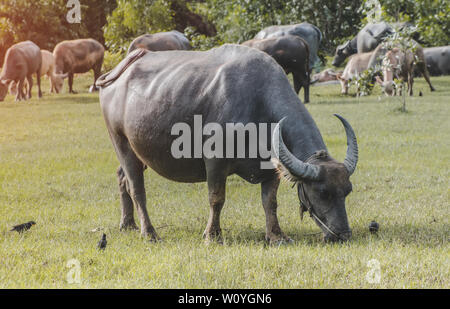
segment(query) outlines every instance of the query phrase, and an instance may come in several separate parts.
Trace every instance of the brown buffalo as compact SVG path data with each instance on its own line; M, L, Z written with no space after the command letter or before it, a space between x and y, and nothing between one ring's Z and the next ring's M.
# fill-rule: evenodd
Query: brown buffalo
M52 93L56 91L54 86L56 79L56 77L54 73L54 59L53 55L50 51L46 50L41 50L42 62L40 73L41 77L45 75L49 78L51 88L50 89L51 94ZM16 95L17 93L17 83L13 82L12 82L10 86L10 90L11 94Z
M179 31L174 30L169 32L163 32L152 34L145 34L138 37L132 41L128 50L128 54L137 48L141 48L153 51L183 50L190 50L191 46L188 39Z
M292 73L294 82L294 88L297 94L298 94L302 87L304 88L304 102L309 103L309 88L310 80L309 57L309 47L305 40L297 36L289 35L284 36L258 40L255 39L244 42L243 45L255 48L263 51L273 57L284 70L286 74Z
M57 44L53 52L55 60L55 80L54 89L58 94L62 89L63 83L63 79L68 77L69 91L71 93L76 93L73 89L73 78L75 73L84 73L89 71L92 69L94 72L94 83L90 91L96 91L95 82L100 75L103 62L104 54L105 49L99 42L93 39L77 39L79 40L64 41Z
M435 90L431 83L423 48L421 45L414 41L413 41L415 52L407 51L406 54L399 48L391 48L395 57L400 57L395 60L388 60L398 62L397 60L401 60L398 64L402 66L402 67L393 71L396 77L407 81L408 83L409 94L412 95L413 91L412 89L413 81L413 73L411 73L411 81L408 81L410 73L409 70L414 70L417 66L417 71L422 74L429 86L431 91ZM387 59L389 51L383 44L380 44L374 51L369 61L368 68L372 68L382 64L383 59ZM390 85L386 84L385 92L388 91L390 96L393 90L389 89L393 84L389 82Z
M414 60L414 53L409 50L404 52L398 48L393 49L388 51L385 56L386 62L387 62L383 70L383 80L378 76L376 76L376 80L381 86L386 95L390 96L397 95L397 88L393 78L397 78L407 82L408 92L409 95L413 95L413 84ZM402 89L400 88L399 94L401 95Z
M40 71L42 63L40 48L34 43L30 41L26 41L15 44L8 49L5 56L4 65L2 72L0 75L0 101L3 101L8 91L9 85L13 82L19 83L16 96L16 101L24 99L28 99L32 96L31 92L33 84L32 74L36 73L37 77L38 91L39 98L43 96L42 95L40 84ZM26 78L28 82L28 93L26 97L23 91L23 87L25 83Z
M368 64L373 52L366 53L361 53L352 55L345 68L343 73L337 74L337 79L340 81L342 90L341 91L342 94L348 94L349 83L352 79L356 77L368 68ZM359 94L359 88L357 92Z
M321 83L325 82L336 81L338 80L337 75L343 73L342 71L336 72L332 69L329 68L324 70L319 73L314 74L311 79L311 84L316 83Z

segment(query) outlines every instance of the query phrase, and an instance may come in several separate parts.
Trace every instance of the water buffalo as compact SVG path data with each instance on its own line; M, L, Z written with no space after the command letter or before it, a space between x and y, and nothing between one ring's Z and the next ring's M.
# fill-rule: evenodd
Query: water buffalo
M384 22L379 22L381 23L368 24L362 29L358 32L357 36L336 48L335 56L333 60L332 65L337 66L341 65L345 59L353 54L358 53L363 53L372 51L389 35L393 33L393 28L388 24Z
M332 69L329 68L322 71L313 75L311 79L311 84L318 83L330 82L339 80L338 79L337 76L338 74L342 74L342 71L336 72Z
M40 73L41 77L45 75L49 78L51 87L50 90L51 93L55 92L55 89L56 77L54 73L54 59L53 55L50 51L46 50L41 50L42 62ZM13 81L10 86L10 88L11 94L15 95L17 92L17 84Z
M99 42L93 39L76 39L78 40L63 41L55 46L53 53L55 60L55 73L56 79L54 87L56 92L59 93L62 89L64 78L68 77L69 91L71 93L76 93L73 89L73 78L75 73L86 73L92 69L94 73L94 83L90 91L96 91L95 82L100 75L103 62L104 54L105 49Z
M428 71L432 76L445 75L450 75L450 45L448 46L444 46L428 48L424 48L423 52L425 59Z
M387 64L383 70L383 80L378 76L376 76L376 80L381 86L385 94L389 96L396 95L397 93L397 89L394 82L394 78L398 78L407 81L409 95L412 95L413 75L414 58L414 54L409 50L404 52L397 48L395 48L386 52L386 60ZM400 96L402 91L400 90Z
M305 40L309 46L310 59L309 60L309 67L311 71L313 67L319 61L318 52L323 36L319 28L313 25L303 21L303 23L291 25L273 26L268 27L258 32L254 38L255 39L264 39L274 37L278 37L288 35L293 35L298 36Z
M352 55L345 68L342 74L338 74L337 77L341 84L341 94L348 94L349 82L354 78L360 75L364 70L368 69L368 64L373 52L367 52L369 53L364 53ZM359 95L359 88L357 92Z
M292 73L293 77L295 92L296 90L297 95L303 86L304 92L304 102L309 103L309 86L310 82L309 57L309 51L308 44L301 38L297 36L287 35L288 36L277 37L259 40L254 39L241 43L243 45L256 48L267 53L275 59L285 71L288 74Z
M38 92L39 99L42 95L40 84L40 71L42 63L40 48L34 43L30 41L26 41L15 44L8 49L5 55L4 66L1 74L0 75L0 101L3 101L8 91L9 84L10 85L12 81L18 84L17 88L16 101L24 99L31 98L32 94L31 92L33 84L32 74L36 73L37 76ZM28 82L28 91L27 98L23 92L23 88L26 78Z
M415 45L414 59L414 63L411 65L407 63L410 61L402 62L400 64L406 64L401 74L404 76L406 81L409 79L405 78L409 75L409 70L417 67L417 71L421 73L425 79L429 86L431 91L435 90L431 83L424 54L424 51L421 45L416 42L413 39L411 43ZM382 64L382 60L389 51L384 45L385 44L380 44L373 52L369 61L368 68L373 68L377 66ZM413 81L411 81L411 90L410 95L412 95L412 85ZM405 56L396 52L396 56ZM405 59L409 59L406 54Z
M219 131L230 125L239 124L253 132L250 128L265 127L259 131L259 138L251 138L248 131L240 132L246 153L257 145L270 149L272 144L278 159L277 163L278 171L296 183L303 210L308 210L323 232L325 240L348 240L351 234L345 207L345 197L353 190L349 178L355 170L358 156L357 142L353 130L346 120L339 116L347 135L347 156L342 164L329 155L321 134L309 112L293 90L283 70L272 57L256 49L243 46L227 44L207 51L176 51L150 52L142 49L132 52L115 69L99 78L96 85L100 88L100 103L108 132L120 163L118 173L122 210L121 229L136 228L133 212L133 203L137 210L141 225L141 234L155 240L160 239L147 214L143 172L147 165L163 177L180 182L207 182L209 192L210 214L204 235L207 240L221 239L220 213L225 201L226 178L234 173L253 184L261 183L262 202L266 217L266 240L272 243L291 241L280 229L276 213L277 205L276 197L280 179L276 169L261 169L264 155L236 157L234 131L224 141L221 137L215 146L227 153L226 157L201 151L211 140L204 137L196 119L201 118L206 134L212 134L211 128ZM182 126L187 131L188 141L183 148L183 156L174 155L174 142L178 141L177 131ZM279 123L273 131L272 140L270 130L264 125Z
M138 37L132 41L128 50L128 54L134 50L138 48L143 48L152 51L182 50L190 50L191 46L189 40L179 31L174 30L169 32L164 32L152 34L145 34Z

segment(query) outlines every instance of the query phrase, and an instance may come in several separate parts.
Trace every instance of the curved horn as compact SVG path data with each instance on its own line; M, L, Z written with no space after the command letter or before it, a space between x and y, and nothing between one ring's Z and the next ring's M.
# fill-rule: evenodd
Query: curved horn
M344 164L350 175L355 171L358 160L358 148L356 136L350 124L341 116L337 114L334 114L342 123L345 129L347 138L347 150L346 157L344 161Z
M275 153L277 157L280 161L283 166L292 174L299 179L318 180L320 168L318 166L306 163L305 163L294 156L287 148L282 138L282 128L281 126L286 117L285 117L279 121L274 130L272 137L272 145Z

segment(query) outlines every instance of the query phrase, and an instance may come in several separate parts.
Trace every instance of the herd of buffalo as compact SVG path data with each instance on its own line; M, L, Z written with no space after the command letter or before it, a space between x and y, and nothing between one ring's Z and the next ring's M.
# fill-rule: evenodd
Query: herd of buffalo
M304 102L309 102L309 84L327 79L340 80L346 93L349 80L378 61L377 55L385 55L394 65L392 69L386 69L378 80L387 94L394 94L392 83L394 77L405 78L411 95L415 62L410 60L417 56L420 61L418 67L432 89L429 73L450 74L450 46L425 49L417 48L413 56L399 49L383 50L380 44L393 30L387 23L369 24L361 30L355 38L337 48L333 64L338 65L350 57L344 72L324 71L310 79L310 73L319 60L318 53L323 33L316 27L306 22L294 25L269 27L260 31L255 38L240 45L228 44L206 51L192 51L190 43L182 33L175 31L142 35L132 42L126 57L110 72L100 76L104 53L103 45L91 39L59 42L52 53L42 50L30 41L18 43L7 51L0 79L0 101L8 91L15 91L17 100L31 98L32 74L36 73L40 96L40 77L46 73L50 78L52 91L59 92L66 77L69 81L69 91L73 92L73 75L93 70L95 80L91 90L100 89L100 102L107 129L120 164L117 172L122 212L120 229L137 229L133 209L137 210L142 235L154 240L160 239L147 213L143 172L148 166L165 178L180 182L207 182L209 195L210 213L204 236L207 240L221 240L220 214L225 201L225 188L227 177L236 174L252 184L261 184L261 198L266 217L266 241L277 244L292 241L282 231L277 218L277 193L281 174L296 185L301 212L308 212L319 227L327 241L349 240L351 231L347 217L345 199L352 190L350 178L356 168L358 160L358 146L355 132L345 118L335 115L343 124L347 138L347 154L342 163L334 159L329 153L316 123L298 96L299 89L304 88ZM252 124L277 124L273 131L260 132L274 151L273 169L261 169L261 162L268 159L230 156L222 157L195 156L175 158L170 154L176 136L171 134L174 124L183 123L193 129L195 115L201 115L204 124L213 123L223 128L229 123ZM221 149L235 149L235 142L219 141ZM289 72L293 74L294 88L286 76ZM248 137L244 140L247 146L254 142ZM22 91L27 80L28 94Z

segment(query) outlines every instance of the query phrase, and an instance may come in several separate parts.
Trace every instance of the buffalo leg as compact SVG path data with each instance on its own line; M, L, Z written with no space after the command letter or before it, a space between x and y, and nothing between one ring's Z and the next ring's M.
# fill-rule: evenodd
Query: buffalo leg
M297 72L293 72L294 88L294 89L298 95L300 91L303 86L304 94L304 103L309 103L309 81L307 77L308 76L301 76L303 75Z
M425 62L422 61L417 64L419 68L420 71L428 84L430 88L430 91L435 91L435 88L432 86L428 70Z
M91 91L98 91L98 89L95 84L98 78L100 77L101 73L101 69L103 61L103 57L102 60L97 63L94 67L93 69L94 73L94 82L91 89L93 90Z
M31 99L32 95L32 92L33 80L31 75L29 75L28 77L27 75L28 90L27 99Z
M130 196L137 210L141 226L141 233L143 237L148 237L152 240L158 240L160 239L150 221L147 210L146 203L146 194L144 184L144 174L143 174L145 167L143 163L138 159L127 140L125 137L119 135L115 135L112 139L120 164L127 179L129 196ZM128 212L129 208L127 208Z
M73 85L74 73L70 72L68 75L69 92L70 93L75 94L78 93L73 90Z
M41 81L40 68L39 70L36 75L37 75L37 79L38 93L38 98L41 98L42 96L41 85Z
M207 160L205 163L207 175L208 194L210 206L210 212L207 225L203 235L207 242L214 240L222 243L222 237L220 225L220 216L225 200L227 171L225 167L216 160Z
M118 180L119 184L119 191L121 204L122 208L120 226L120 230L124 230L131 229L135 230L138 229L134 219L133 206L133 202L130 195L129 185L126 177L122 167L119 167L117 171Z
M17 91L15 101L19 101L26 96L24 94L23 92L24 82L25 82L24 79L20 79L17 85Z
M277 214L277 201L276 197L280 181L278 177L274 177L273 179L266 181L261 184L261 189L262 203L264 208L266 219L266 234L265 238L269 243L274 244L285 242L291 242L292 240L283 233L279 225Z

